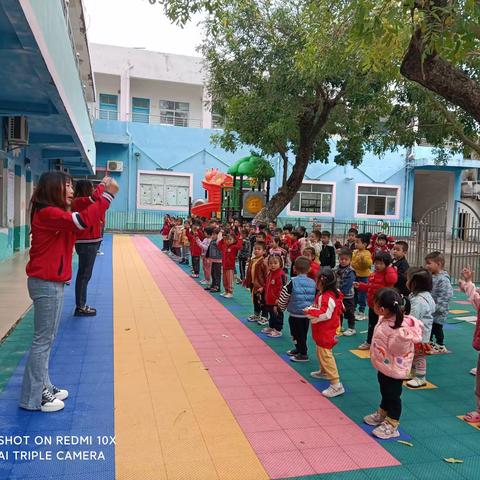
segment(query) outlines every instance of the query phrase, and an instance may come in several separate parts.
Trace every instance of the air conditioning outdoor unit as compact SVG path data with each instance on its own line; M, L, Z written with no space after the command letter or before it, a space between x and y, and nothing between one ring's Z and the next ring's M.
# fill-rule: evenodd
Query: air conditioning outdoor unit
M123 162L121 161L114 161L112 160L107 162L107 171L110 172L123 172Z
M14 117L8 117L7 140L9 145L26 146L29 142L29 136L27 118L23 116L16 116Z

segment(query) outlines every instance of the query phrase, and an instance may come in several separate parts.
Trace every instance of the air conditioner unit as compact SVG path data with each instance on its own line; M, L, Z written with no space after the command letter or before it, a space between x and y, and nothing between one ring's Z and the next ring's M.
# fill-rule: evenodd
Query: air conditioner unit
M123 162L121 161L116 161L112 160L107 162L107 171L112 172L123 172Z
M7 137L7 141L9 145L25 146L29 144L29 136L27 118L23 116L17 116L13 117L8 117Z
M63 161L60 159L55 159L53 163L53 169L57 171L63 171Z

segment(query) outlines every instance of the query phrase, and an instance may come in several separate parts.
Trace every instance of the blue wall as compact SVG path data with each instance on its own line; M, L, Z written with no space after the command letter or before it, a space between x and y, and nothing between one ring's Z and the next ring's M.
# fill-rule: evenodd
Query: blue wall
M234 153L228 152L211 143L211 135L216 131L207 129L175 127L104 120L97 120L93 126L97 143L97 167L105 167L108 160L119 160L124 162L124 172L115 174L122 190L113 205L111 210L129 212L136 210L137 170L170 170L193 174L193 192L192 199L204 198L204 191L201 184L206 169L214 167L224 172L236 160L250 153L251 149L247 147L241 149ZM414 168L440 168L432 166L434 157L431 150L420 146L418 161L406 168L406 149L389 152L380 158L370 153L366 154L363 163L357 169L350 166L339 166L334 163L335 152L335 142L332 140L329 162L325 164L319 162L309 165L304 179L309 180L336 182L336 198L335 219L355 219L355 184L360 183L370 184L374 183L400 186L400 211L399 220L410 220L412 213L412 208L414 181ZM272 158L272 164L277 174L271 185L272 195L276 192L282 177L281 162L279 158ZM460 198L460 179L461 169L466 168L457 157L452 168L458 171L456 195ZM286 209L282 215L286 215Z

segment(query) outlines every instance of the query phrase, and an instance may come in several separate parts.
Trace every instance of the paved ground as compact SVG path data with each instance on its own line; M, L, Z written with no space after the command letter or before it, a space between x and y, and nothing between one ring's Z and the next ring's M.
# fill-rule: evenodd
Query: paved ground
M446 342L453 353L429 358L428 376L433 388L413 391L405 388L400 438L414 446L392 441L376 441L361 423L362 417L377 407L379 394L375 374L368 359L352 353L365 334L341 339L335 351L342 378L348 392L343 396L329 401L320 394L326 383L312 380L308 373L318 367L313 357L309 364L292 364L284 353L291 346L288 336L272 340L259 333L260 327L245 321L251 310L248 292L238 286L234 300L208 294L178 266L159 251L160 238L117 236L105 240L105 256L98 258L89 292L91 304L100 309L97 318L73 318L73 288L68 286L59 337L52 354L51 375L56 384L67 387L71 393L64 411L53 414L24 412L17 407L24 361L32 332L32 316L29 312L0 348L0 435L29 435L28 445L0 446L0 478L139 479L257 479L278 478L403 480L408 479L480 479L480 432L456 417L473 408L473 377L467 373L476 362L471 343L473 325L463 320L475 314L458 291L446 329ZM53 459L14 460L14 450L47 456L51 450ZM81 434L93 445L63 446L58 442ZM90 460L69 459L83 450ZM457 458L464 463L446 463L444 458ZM52 445L34 446L36 442L52 440ZM358 322L358 331L366 331L366 322Z

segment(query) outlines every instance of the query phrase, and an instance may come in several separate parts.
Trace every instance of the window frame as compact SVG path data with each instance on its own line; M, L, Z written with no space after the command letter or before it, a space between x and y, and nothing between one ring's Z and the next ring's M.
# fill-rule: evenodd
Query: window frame
M132 97L131 102L131 108L132 122L137 123L146 123L146 124L150 123L151 106L151 102L150 98L138 97ZM140 107L134 105L134 100L143 100L148 102L148 107ZM141 116L145 119L144 121L137 119L140 118L135 115ZM138 111L139 108L142 111ZM134 110L137 109L137 111Z
M189 173L171 171L141 170L137 170L137 192L136 197L137 209L146 210L168 211L179 212L189 212L189 204L185 207L177 206L156 206L152 205L146 206L141 203L141 184L140 179L142 174L151 175L166 176L189 177L189 199L192 198L193 186L193 174Z
M171 100L160 98L158 102L159 112L159 120L162 125L182 127L184 128L190 126L190 102L185 101ZM174 109L166 109L161 107L161 102L170 102L174 104ZM162 121L162 118L168 118L165 113L169 113L173 114L172 118L174 122L169 123ZM175 104L184 104L188 105L188 110L182 110L175 108ZM176 117L177 112L180 113L187 114L187 117ZM186 120L185 124L181 124L180 120Z
M386 219L390 219L394 220L400 218L400 211L401 189L401 185L392 184L366 183L356 183L355 186L354 216L354 218ZM377 215L358 213L358 207L359 187L372 187L388 189L396 189L397 193L395 199L395 215ZM389 198L389 196L385 196L385 198Z
M322 185L327 185L332 186L332 194L331 211L327 213L328 212L303 212L290 209L291 202L288 203L287 208L287 215L299 217L334 217L336 209L336 181L304 180L301 184ZM320 192L304 192L307 193L322 193ZM300 191L296 193L301 193Z
M99 93L98 101L99 109L99 119L104 120L118 120L119 118L119 95L115 94L105 93ZM102 103L101 98L102 96L111 97L116 99L115 109L103 108L102 109ZM104 112L108 112L107 117L108 118L102 118L102 113ZM111 118L113 112L115 112L116 116L115 118ZM103 105L112 105L113 107L113 104L106 104L104 103Z

